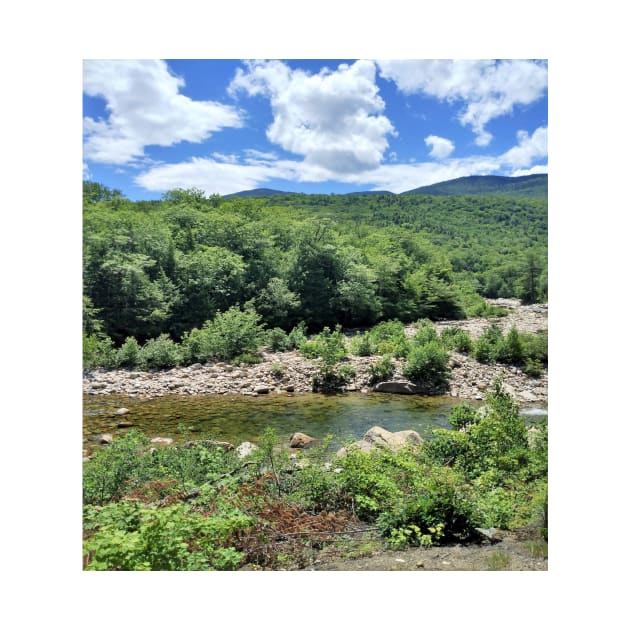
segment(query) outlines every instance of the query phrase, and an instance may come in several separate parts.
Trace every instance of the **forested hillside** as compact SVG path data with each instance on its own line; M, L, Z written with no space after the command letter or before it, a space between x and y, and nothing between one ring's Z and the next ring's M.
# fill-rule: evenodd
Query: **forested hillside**
M516 197L524 197L547 198L548 190L548 174L534 174L517 177L493 176L467 176L418 188L401 194L463 195L480 194L502 195Z
M368 326L382 320L454 319L488 312L482 297L518 297L527 302L546 300L547 200L492 196L368 195L312 195L280 194L263 198L222 198L195 190L173 190L160 201L131 201L96 183L84 181L84 334L109 336L117 346L131 335L141 342L167 332L174 340L232 307L255 311L269 328L279 327L287 331L303 320L311 333L338 323L345 327Z

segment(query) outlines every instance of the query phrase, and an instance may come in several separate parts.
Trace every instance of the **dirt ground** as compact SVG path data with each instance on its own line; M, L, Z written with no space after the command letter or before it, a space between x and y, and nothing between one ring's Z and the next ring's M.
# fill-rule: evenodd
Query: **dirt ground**
M486 542L480 544L460 545L426 548L413 548L401 551L374 550L362 557L348 559L328 560L324 551L306 570L325 571L483 571L492 570L515 571L548 571L547 544L530 531L522 530L513 532L498 532L496 537L502 539L494 543Z

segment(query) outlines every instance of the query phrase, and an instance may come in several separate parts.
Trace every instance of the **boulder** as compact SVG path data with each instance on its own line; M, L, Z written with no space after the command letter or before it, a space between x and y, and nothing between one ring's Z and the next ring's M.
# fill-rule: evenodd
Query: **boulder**
M419 444L423 441L421 437L416 431L410 430L406 430L395 432L390 432L381 427L375 426L366 432L362 439L375 445L389 448L395 451L408 445L415 444Z
M291 434L289 446L292 448L307 448L317 441L309 435L299 432Z
M120 408L116 410L115 415L123 415L129 413L129 409L125 408Z
M236 447L235 452L237 456L241 459L247 457L253 453L258 447L254 444L250 442L243 442Z
M134 425L134 423L130 421L125 421L125 420L117 423L117 428L126 428L133 427Z
M151 443L154 444L158 444L169 445L173 444L173 440L172 438L162 437L156 437L152 439L151 438Z
M376 384L373 391L385 393L406 394L415 394L419 392L419 388L413 383L409 381L387 381Z
M347 448L342 448L337 451L337 457L345 457L348 450L358 450L368 453L376 447L387 448L395 452L406 446L421 444L423 440L421 436L415 431L411 430L406 430L395 432L391 432L381 427L375 426L366 432L362 440L354 442Z
M254 393L259 394L268 394L270 390L270 387L265 385L259 385L254 387Z

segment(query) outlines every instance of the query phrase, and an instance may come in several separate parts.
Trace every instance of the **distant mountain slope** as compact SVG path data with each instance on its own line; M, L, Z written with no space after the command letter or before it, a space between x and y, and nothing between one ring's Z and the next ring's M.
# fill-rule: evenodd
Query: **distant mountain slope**
M463 177L418 188L401 193L402 195L415 194L444 195L478 195L497 194L515 197L535 197L546 198L548 193L548 174L535 174L518 177L490 176L473 176Z
M222 196L224 198L247 197L267 197L277 195L281 195L294 194L288 192L265 188L259 188L250 190L242 191Z

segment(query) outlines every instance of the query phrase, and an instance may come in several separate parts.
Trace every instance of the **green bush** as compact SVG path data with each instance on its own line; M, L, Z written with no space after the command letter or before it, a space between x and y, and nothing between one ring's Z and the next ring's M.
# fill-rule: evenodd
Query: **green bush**
M456 327L448 327L441 331L440 338L445 348L463 353L470 353L473 349L474 344L469 334L466 332Z
M451 408L448 418L451 425L455 430L459 430L477 423L480 417L477 409L468 403L462 403Z
M141 363L141 348L137 341L134 337L128 337L122 346L118 350L116 354L116 364L120 367L124 367L135 368Z
M399 358L407 356L409 349L409 342L405 334L405 329L403 324L397 320L390 320L378 324L370 330L368 334L370 342L375 349L375 352L382 355L389 354Z
M108 336L100 333L95 333L88 335L83 332L83 365L84 369L90 369L100 367L114 367L116 360L116 353L113 342Z
M266 343L271 350L275 352L283 352L289 350L293 347L289 336L280 328L276 327L268 331L266 337Z
M260 317L255 311L249 308L242 310L237 307L232 307L226 311L217 313L214 320L205 322L201 330L193 329L189 334L184 336L182 344L185 348L185 354L192 360L207 360L211 359L230 360L243 355L254 355L258 349L265 341L265 332L263 326L259 325Z
M141 367L151 369L161 369L174 367L180 363L182 359L182 354L177 344L172 340L168 334L163 333L156 338L148 340L142 347L139 353L138 359L138 363Z
M376 350L375 344L373 344L368 333L363 333L357 332L350 341L350 350L353 355L358 356L371 356Z
M303 343L307 341L306 326L305 322L301 320L298 325L293 328L288 335L289 345L290 343L290 349L299 348Z
M370 384L375 385L376 383L390 380L393 376L395 371L395 367L390 356L389 355L385 355L370 365L368 369L370 374Z
M86 570L111 570L134 571L142 570L161 571L186 570L235 570L244 555L225 544L231 534L250 525L254 519L241 513L217 516L204 516L192 510L186 504L176 504L164 508L144 507L122 503L108 506L95 515L91 526L97 531L84 542L84 552L88 558ZM112 512L127 512L123 518L112 518Z
M438 341L434 340L429 342L424 345L412 347L403 370L403 374L410 380L423 383L431 387L444 387L448 382L449 370L448 365L449 357L448 353Z
M134 476L138 481L149 477L143 464L143 454L149 443L148 439L133 429L123 437L115 439L112 444L96 451L92 459L84 463L83 470L83 499L86 504L102 504L121 497L129 480Z
M327 326L313 340L303 342L299 348L301 353L308 358L321 358L325 366L332 366L337 362L347 357L345 341L345 337L341 331L341 326L337 325L333 332Z

